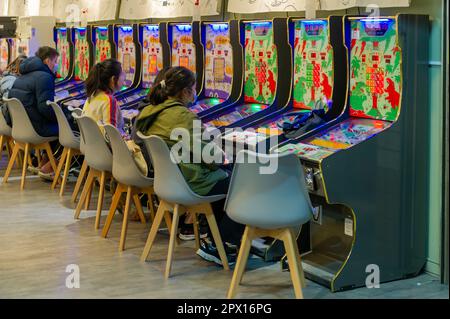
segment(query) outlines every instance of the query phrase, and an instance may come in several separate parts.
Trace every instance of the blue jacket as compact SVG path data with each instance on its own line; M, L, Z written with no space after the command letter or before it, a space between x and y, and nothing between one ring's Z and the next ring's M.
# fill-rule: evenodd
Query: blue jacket
M13 86L9 92L9 98L17 98L22 102L26 110L34 128L39 135L44 136L53 136L55 132L53 128L57 127L57 120L53 110L47 103L48 100L53 101L55 94L55 75L41 59L35 56L27 59L22 62L19 69L21 75L16 80Z

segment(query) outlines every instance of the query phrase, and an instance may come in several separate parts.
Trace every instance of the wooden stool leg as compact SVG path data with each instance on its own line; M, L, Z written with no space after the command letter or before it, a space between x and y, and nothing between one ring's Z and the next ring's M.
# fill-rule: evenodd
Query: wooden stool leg
M141 256L141 262L145 262L147 259L153 245L158 230L162 221L162 220L166 213L165 208L163 201L161 201L158 207L158 209L154 220L151 227L143 252Z
M122 185L118 185L113 196L112 202L110 208L101 236L104 238L106 238L110 229L111 224L114 216L117 209L118 204L122 195L123 189Z
M128 217L130 209L132 197L132 190L131 186L128 186L127 189L126 202L123 217L122 229L121 234L119 246L119 251L123 251L125 247L125 243L127 232L128 221Z
M76 200L83 181L85 177L87 169L87 164L84 160L78 177L77 180L71 200L74 203Z
M194 211L192 215L193 217L193 226L195 238L195 248L197 251L200 247L200 242L199 227L197 215L196 211L195 213Z
M170 275L172 264L173 253L174 251L177 234L178 225L180 213L180 205L176 204L174 208L172 224L170 237L168 251L166 266L165 274L165 278L167 279L171 276Z
M23 190L25 186L26 173L27 169L29 152L30 144L28 143L25 144L24 156L22 172L21 185L20 187L22 191Z
M232 280L228 291L227 298L230 299L234 298L237 288L241 281L245 270L249 254L251 247L252 238L251 237L252 230L250 227L246 226L241 243L241 245L238 256L236 265L233 274Z
M68 149L68 150L65 161L65 166L64 173L62 178L62 182L59 195L63 197L64 193L68 177L69 171L70 169L73 156L73 151L72 149ZM62 162L62 157L61 160Z
M81 212L83 206L86 200L87 195L88 197L89 190L91 187L93 183L94 179L94 170L90 170L89 174L88 175L87 180L83 188L79 202L77 204L74 217L76 219L78 219Z
M142 224L146 224L146 222L145 215L144 215L142 206L140 200L139 196L136 194L134 195L133 196L133 201L137 210L139 216Z
M208 207L204 210L207 210L206 216L212 235L219 253L219 255L223 264L223 266L225 270L229 270L230 268L229 267L227 258L223 244L218 227L216 221L215 217L213 213L210 205L208 203Z
M296 242L294 233L290 230L286 229L283 235L283 240L287 256L291 278L293 283L296 299L303 299L302 285L302 281L304 282L304 278L301 280L303 272L297 245L296 246Z
M95 229L97 230L99 229L101 214L103 206L104 194L106 178L106 172L102 171L104 172L101 172L100 182L99 197L98 195L97 209L95 223Z
M13 167L15 161L20 150L20 146L17 144L15 144L12 155L8 164L2 183L6 184L8 182L9 176Z
M66 156L67 156L68 150L67 148L64 148L62 153L61 158L56 171L55 173L55 177L58 176L60 176L63 165L64 165ZM52 183L51 189L54 190L58 182L58 178L54 178L53 182Z

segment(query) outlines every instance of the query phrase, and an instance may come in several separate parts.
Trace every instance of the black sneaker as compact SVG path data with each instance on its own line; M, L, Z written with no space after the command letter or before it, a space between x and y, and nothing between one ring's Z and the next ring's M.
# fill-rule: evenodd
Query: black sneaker
M192 224L184 224L184 222L181 226L180 232L179 233L179 237L181 240L188 241L195 240L195 235L194 231L193 226ZM201 226L200 229L200 238L206 238L207 236L207 231L204 231Z
M208 261L210 261L222 266L223 265L218 252L217 248L211 243L201 238L200 243L200 247L196 253L202 258ZM237 252L236 248L231 247L226 243L224 243L224 246L228 261L228 264L231 265L235 264Z

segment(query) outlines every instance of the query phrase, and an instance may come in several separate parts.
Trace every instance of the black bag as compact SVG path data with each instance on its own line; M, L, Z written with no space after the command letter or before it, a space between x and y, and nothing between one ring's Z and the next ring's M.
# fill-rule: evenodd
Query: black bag
M9 110L6 103L0 102L0 107L2 115L4 118L8 126L12 127L12 120L10 115Z

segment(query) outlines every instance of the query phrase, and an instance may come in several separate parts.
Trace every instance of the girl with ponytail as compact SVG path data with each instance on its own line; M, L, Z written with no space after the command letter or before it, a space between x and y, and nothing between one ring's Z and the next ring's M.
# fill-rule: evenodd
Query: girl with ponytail
M108 59L96 64L90 71L87 79L85 83L86 91L88 97L83 108L83 114L92 118L98 123L102 125L110 124L116 127L120 132L124 133L124 123L120 108L113 94L123 86L125 75L122 69L121 63L114 59Z

